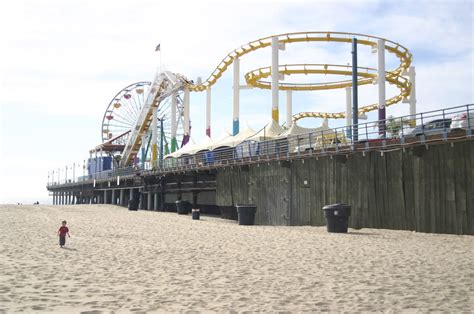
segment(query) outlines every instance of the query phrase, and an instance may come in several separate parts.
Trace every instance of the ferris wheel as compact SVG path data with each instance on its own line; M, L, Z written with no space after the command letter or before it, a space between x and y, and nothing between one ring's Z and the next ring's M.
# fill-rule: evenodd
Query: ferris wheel
M116 144L119 147L127 143L131 130L135 128L143 106L150 90L151 82L144 81L132 84L120 90L110 102L103 116L101 130L102 143ZM174 115L172 113L172 96L165 99L160 103L157 111L158 123L157 121L158 147L163 143L163 154L170 153L171 145L175 137L177 146L180 147L183 137L183 114L184 110L183 95L178 93L176 97L176 111ZM145 143L147 152L151 141L151 131L147 134ZM111 154L115 154L120 153L120 151L110 151ZM172 117L176 119L174 124L171 120ZM176 130L173 132L172 127L174 125Z

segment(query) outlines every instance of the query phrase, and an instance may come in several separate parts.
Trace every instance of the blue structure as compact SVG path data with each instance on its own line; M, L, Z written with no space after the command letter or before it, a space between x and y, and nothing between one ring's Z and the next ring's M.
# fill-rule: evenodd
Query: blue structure
M112 157L108 156L104 156L106 157L99 157L89 158L87 167L89 176L90 175L94 175L93 174L112 169Z

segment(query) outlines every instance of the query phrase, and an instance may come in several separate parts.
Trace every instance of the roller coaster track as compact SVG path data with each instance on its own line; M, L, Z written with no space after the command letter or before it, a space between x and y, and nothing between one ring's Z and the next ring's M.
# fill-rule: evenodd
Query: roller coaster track
M355 36L358 40L358 44L369 46L373 48L377 47L377 41L384 38L356 33L334 32L297 32L266 37L245 44L229 53L218 65L208 78L201 84L193 84L188 86L191 91L203 91L215 84L232 63L236 59L256 50L270 46L272 38L276 36L280 44L286 44L302 42L331 42L350 43ZM395 42L385 39L385 50L397 57L400 62L397 68L386 72L386 80L390 83L398 86L401 94L386 100L386 107L398 102L410 94L411 83L401 75L409 68L412 61L412 55L407 48ZM302 73L352 75L352 71L346 66L334 65L294 64L279 66L279 73L288 75ZM324 90L342 88L352 85L348 80L323 84L280 84L280 90ZM259 79L271 76L271 67L266 67L248 72L245 76L247 84L254 87L268 89L272 87L269 82L263 82ZM305 112L294 116L293 120L297 120L308 116L326 118L345 118L345 112L332 113L322 112ZM361 85L372 83L377 76L375 72L367 76L362 72L358 72L362 78L357 82ZM378 109L378 103L360 107L359 114ZM316 66L321 66L325 69L318 70ZM370 69L371 73L375 69Z
M351 43L353 38L357 38L359 45L365 45L373 48L377 47L377 41L384 38L361 34L338 32L299 32L275 35L263 38L247 43L227 54L205 81L200 84L194 84L181 75L169 72L158 73L155 77L145 104L142 109L138 120L124 149L121 162L122 166L130 164L140 148L142 137L149 129L153 114L153 109L158 107L161 101L176 91L187 88L191 91L199 92L204 91L213 86L234 61L236 59L257 50L270 46L273 37L278 37L279 44L284 44L311 42L328 42ZM386 100L386 106L394 104L410 94L411 85L402 75L409 67L412 61L412 55L407 48L395 42L385 39L385 50L397 57L400 62L397 68L386 72L386 80L399 88L400 94ZM289 64L279 66L279 73L286 75L301 74L321 74L352 75L352 71L348 66L325 64ZM348 87L353 84L348 81L339 81L328 83L293 84L283 83L278 84L281 90L325 90ZM271 88L270 83L261 80L271 75L271 67L265 67L246 73L245 77L247 84L253 87L267 89ZM304 112L293 116L293 120L309 117L336 118L345 118L345 112L332 113L322 112ZM373 83L377 76L374 69L368 68L358 68L358 85ZM377 109L377 104L371 104L360 108L358 112L363 113Z
M324 64L292 64L290 65L279 65L279 73L284 75L301 74L324 74L341 75L348 76L352 75L352 66ZM285 90L311 91L344 88L352 86L352 80L344 80L325 83L308 83L302 84L284 83L280 83L279 89ZM400 94L386 100L386 106L394 104L400 101L410 93L410 84L408 80L402 76L393 75L389 72L386 72L386 81L395 86L400 90ZM267 89L271 89L271 83L260 80L271 75L271 67L264 67L247 73L245 77L248 84L258 88ZM359 67L357 75L362 79L358 79L358 85L365 85L372 84L377 78L377 69L364 67ZM334 113L316 112L302 112L293 116L293 121L308 117L312 117L331 118L336 119L345 117L345 112ZM377 103L376 103L359 108L359 115L379 108Z
M135 156L136 156L142 144L142 136L148 132L153 118L153 110L158 107L163 100L178 91L184 89L185 86L190 84L187 79L180 75L166 71L156 75L153 81L147 98L141 110L140 115L136 123L135 127L132 131L123 151L120 165L123 166L130 164Z

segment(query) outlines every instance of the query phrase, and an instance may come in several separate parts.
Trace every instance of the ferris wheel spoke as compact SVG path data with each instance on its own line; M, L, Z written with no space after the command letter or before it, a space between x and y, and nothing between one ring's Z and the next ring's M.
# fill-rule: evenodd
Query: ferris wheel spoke
M132 97L129 101L133 108L135 108L135 109L137 113L138 116L140 112L142 107L143 107L143 102L142 104L139 100L138 104L136 99L135 98L135 97ZM138 100L141 98L137 97Z
M124 106L123 110L124 114L128 115L132 121L136 121L138 114L134 108L130 108L129 106Z
M116 124L109 124L109 127L113 127L118 128L125 130L130 130L130 127L122 125Z
M129 99L125 99L126 103L127 103L127 107L133 112L133 116L136 116L138 118L141 107L138 107L135 102L133 102Z
M114 114L114 119L114 120L118 121L122 121L131 127L134 125L133 118L131 118L125 117L120 114L118 112ZM121 120L115 119L115 118L116 117L117 117Z

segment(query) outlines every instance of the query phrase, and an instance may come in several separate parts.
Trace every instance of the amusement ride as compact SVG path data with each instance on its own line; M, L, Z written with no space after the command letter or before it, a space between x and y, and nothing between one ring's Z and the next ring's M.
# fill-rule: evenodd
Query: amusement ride
M305 118L346 119L346 125L357 124L357 117L378 109L380 121L385 119L385 107L401 102L410 103L410 115L416 115L415 70L411 65L413 57L409 50L396 42L370 35L339 32L298 32L271 36L252 41L232 51L225 56L206 80L197 79L195 83L180 74L167 71L158 71L153 80L134 83L120 90L109 103L102 119L101 132L102 143L89 152L92 154L105 153L115 158L118 167L123 167L135 164L140 160L143 164L148 161L153 167L157 167L164 157L185 147L190 138L190 121L189 104L191 92L206 92L206 135L210 137L211 133L210 111L211 107L211 88L233 64L233 115L232 136L239 135L239 94L241 89L246 88L270 89L272 96L272 121L280 126L279 107L279 90L286 92L286 116L285 127L289 128L299 120ZM334 42L344 44L352 44L353 65L326 64L279 64L279 53L289 44L306 42ZM346 89L346 112L300 112L293 115L292 104L292 92ZM256 69L244 74L246 85L240 86L240 61L243 56L267 47L271 48L271 65ZM320 74L327 75L352 76L352 80L345 79L321 83L289 83L283 81L285 76L301 75ZM357 67L357 45L369 46L377 54L378 68ZM378 84L378 102L357 106L357 85ZM400 61L394 69L385 69L385 52L395 56ZM389 98L385 95L386 82L398 88L398 94Z

